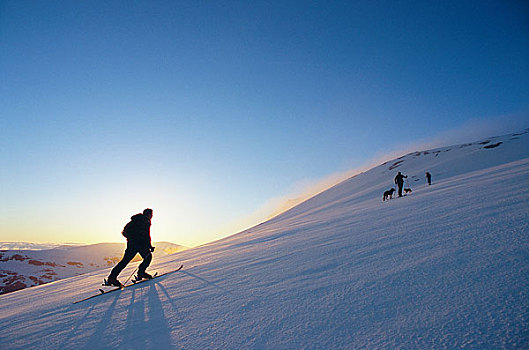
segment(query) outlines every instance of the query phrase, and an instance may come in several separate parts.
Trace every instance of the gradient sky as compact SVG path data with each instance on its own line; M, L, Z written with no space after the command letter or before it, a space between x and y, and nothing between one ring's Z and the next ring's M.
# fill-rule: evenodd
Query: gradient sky
M8 1L0 1L0 117L1 205L0 241L59 242L85 242L122 241L120 231L131 215L147 207L154 208L152 238L192 246L236 232L264 219L276 199L302 191L313 182L335 173L353 169L380 155L416 141L426 142L468 125L488 125L499 132L505 126L529 125L529 2L520 0L470 1Z

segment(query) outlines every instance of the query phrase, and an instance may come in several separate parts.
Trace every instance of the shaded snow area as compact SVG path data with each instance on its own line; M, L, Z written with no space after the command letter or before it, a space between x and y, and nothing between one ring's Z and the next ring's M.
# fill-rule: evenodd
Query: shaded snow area
M126 243L102 243L90 245L78 246L69 245L59 246L52 249L32 250L0 250L0 295L33 286L44 284L53 281L98 270L104 267L114 266L121 258L126 247ZM158 242L153 244L158 248L154 253L155 257L168 255L187 248L168 242ZM23 246L35 248L39 245L16 243L4 243L3 246L8 246L18 247ZM137 258L141 260L138 254Z
M213 243L154 260L150 271L166 272L184 263L184 270L113 293L74 304L78 300L95 294L108 269L66 279L0 296L0 348L5 349L309 349L447 349L464 348L487 349L529 349L529 133L519 133L469 144L413 153L374 168L339 184L277 217L243 232ZM382 193L391 186L397 170L406 174L413 192L404 197L382 202ZM425 185L424 171L432 173L433 186ZM127 277L136 267L134 263L120 275Z

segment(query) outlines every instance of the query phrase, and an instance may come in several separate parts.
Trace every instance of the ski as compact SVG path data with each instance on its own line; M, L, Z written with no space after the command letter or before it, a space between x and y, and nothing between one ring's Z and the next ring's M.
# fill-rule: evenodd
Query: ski
M141 280L133 279L131 284L128 284L108 290L105 291L104 289L100 288L99 291L101 293L73 302L73 304L76 304L96 297L113 292L125 289L125 288L137 285L142 283L147 282L160 277L179 271L183 268L182 264L178 269L167 272L161 274L155 273L151 279L143 279ZM103 286L107 286L104 283Z

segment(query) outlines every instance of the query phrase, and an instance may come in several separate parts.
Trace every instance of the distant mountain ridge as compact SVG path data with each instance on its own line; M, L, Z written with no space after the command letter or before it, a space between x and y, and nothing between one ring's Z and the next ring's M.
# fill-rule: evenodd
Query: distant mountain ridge
M42 243L20 242L0 242L0 251L3 250L40 250L53 249L66 246L80 246L85 244L66 244L46 243Z
M88 245L64 245L36 244L15 242L0 244L4 247L25 247L34 249L0 250L0 294L6 293L90 272L100 269L114 266L122 258L126 243L103 243ZM167 242L156 242L154 257L161 257L187 249L187 247ZM138 254L134 261L142 260ZM51 247L56 246L51 249L35 249Z

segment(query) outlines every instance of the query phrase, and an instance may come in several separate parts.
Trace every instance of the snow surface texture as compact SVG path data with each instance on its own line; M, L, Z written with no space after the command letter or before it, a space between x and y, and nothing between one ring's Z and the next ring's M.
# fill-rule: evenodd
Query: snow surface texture
M529 349L529 133L521 133L475 143L407 155L345 181L275 218L231 237L153 261L152 271L166 272L184 263L184 270L118 292L100 296L78 304L71 303L96 293L108 269L0 296L0 348L5 349L105 349L109 348L144 349L426 349L434 348ZM408 175L413 192L409 196L382 202L382 192L390 187L397 170ZM424 185L424 171L432 173L433 186ZM130 266L122 275L127 276L136 266ZM483 148L500 143L499 147Z
M53 281L98 270L104 267L114 267L121 259L127 244L121 243L102 243L90 245L78 246L66 245L57 247L53 249L33 250L0 250L0 294L11 292L29 287L43 284ZM163 256L187 249L182 246L167 242L157 242L154 257ZM18 245L15 243L7 243L6 245ZM38 247L34 244L33 248ZM141 259L138 254L137 258Z

